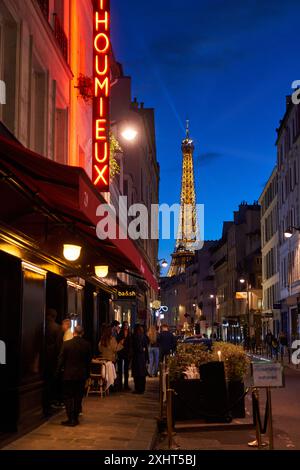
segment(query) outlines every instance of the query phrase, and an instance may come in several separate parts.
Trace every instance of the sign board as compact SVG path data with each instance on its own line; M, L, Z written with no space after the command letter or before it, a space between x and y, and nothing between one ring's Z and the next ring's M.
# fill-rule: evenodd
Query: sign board
M236 292L236 299L239 300L247 300L247 292Z
M252 386L257 387L284 387L283 374L283 368L280 363L266 362L259 363L252 363Z
M116 298L119 300L136 300L137 293L135 287L127 286L121 286L116 288Z
M110 117L109 113L110 109L110 58L111 50L110 27L110 0L93 0L93 100L93 139L92 162L93 166L92 171L92 178L94 186L101 192L108 192L109 188L110 170L109 166L110 154L110 138L109 134L110 124Z
M156 310L158 310L161 306L161 301L159 300L154 300L152 303L152 308Z

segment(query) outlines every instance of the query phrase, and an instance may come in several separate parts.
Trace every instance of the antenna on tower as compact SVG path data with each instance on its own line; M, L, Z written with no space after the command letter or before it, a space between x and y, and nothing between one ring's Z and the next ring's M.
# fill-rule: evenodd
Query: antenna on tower
M187 118L186 123L186 138L189 138L189 121Z

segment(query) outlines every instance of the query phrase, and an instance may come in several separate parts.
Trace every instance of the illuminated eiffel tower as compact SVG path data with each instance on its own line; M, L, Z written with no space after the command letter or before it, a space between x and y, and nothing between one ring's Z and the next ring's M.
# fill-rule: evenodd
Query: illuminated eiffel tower
M194 149L194 144L189 134L189 121L187 121L186 136L182 143L181 147L183 156L182 167L181 195L180 214L178 232L176 245L174 253L172 255L172 259L168 273L168 278L185 272L188 263L193 259L195 250L195 244L197 236L197 225L196 202L194 175L193 155Z

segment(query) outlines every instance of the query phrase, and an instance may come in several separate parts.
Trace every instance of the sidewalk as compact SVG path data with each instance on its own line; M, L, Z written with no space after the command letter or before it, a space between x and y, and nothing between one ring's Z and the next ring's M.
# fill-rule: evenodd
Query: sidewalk
M114 393L102 399L96 395L84 400L83 409L83 415L80 419L80 425L73 428L65 427L60 424L65 418L64 412L57 415L33 431L3 448L2 450L149 450L153 447L157 432L157 424L156 419L159 407L159 382L157 378L147 378L146 393L142 395L136 395L129 392ZM132 381L130 385L133 388Z

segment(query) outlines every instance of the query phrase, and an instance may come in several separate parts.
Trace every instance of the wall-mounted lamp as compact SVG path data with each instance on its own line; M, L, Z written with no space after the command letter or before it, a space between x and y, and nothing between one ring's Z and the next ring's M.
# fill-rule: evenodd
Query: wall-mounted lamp
M133 142L136 138L138 134L138 133L135 128L130 127L126 127L121 133L121 136L126 140L130 142Z
M95 273L98 278L104 278L108 275L109 267L107 266L95 266Z
M64 244L63 250L63 254L66 260L67 259L69 261L76 261L80 256L82 247L78 245Z

